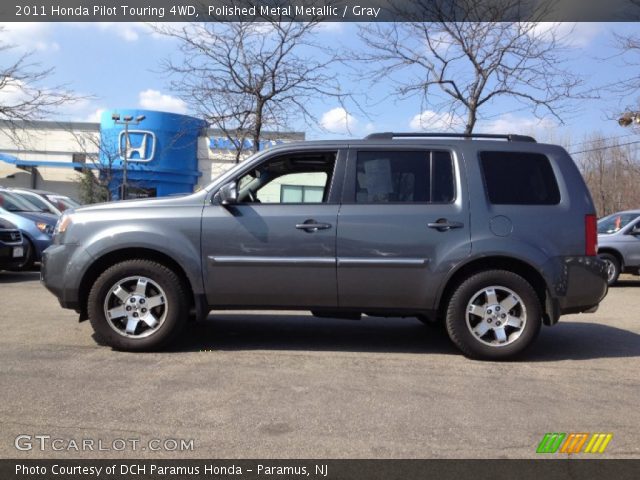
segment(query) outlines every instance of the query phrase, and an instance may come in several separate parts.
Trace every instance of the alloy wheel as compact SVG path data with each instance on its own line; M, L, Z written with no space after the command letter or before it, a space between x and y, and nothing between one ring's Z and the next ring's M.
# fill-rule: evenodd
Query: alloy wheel
M467 326L477 340L492 347L501 347L511 344L517 340L524 330L527 319L527 313L523 300L512 290L502 286L490 286L477 291L471 298L467 306L466 321Z
M119 334L131 338L144 338L154 333L163 323L167 316L168 306L166 294L158 284L149 278L142 276L131 276L117 282L109 289L104 301L104 312L109 326Z

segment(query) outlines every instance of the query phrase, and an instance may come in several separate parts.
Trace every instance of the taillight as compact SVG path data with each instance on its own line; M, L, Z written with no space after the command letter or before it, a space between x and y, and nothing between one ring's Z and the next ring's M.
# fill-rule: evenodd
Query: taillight
M592 214L586 214L585 217L585 254L588 256L595 256L597 253L597 219L596 215Z

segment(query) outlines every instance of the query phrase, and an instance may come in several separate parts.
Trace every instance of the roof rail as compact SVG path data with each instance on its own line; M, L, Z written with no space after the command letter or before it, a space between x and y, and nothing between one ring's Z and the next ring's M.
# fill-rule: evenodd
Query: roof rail
M489 139L503 139L512 142L520 141L521 142L529 142L536 143L535 137L513 134L488 134L474 133L470 134L460 133L421 133L399 132L382 132L380 133L373 133L366 136L364 140L391 140L395 138L459 138L470 139L474 138Z

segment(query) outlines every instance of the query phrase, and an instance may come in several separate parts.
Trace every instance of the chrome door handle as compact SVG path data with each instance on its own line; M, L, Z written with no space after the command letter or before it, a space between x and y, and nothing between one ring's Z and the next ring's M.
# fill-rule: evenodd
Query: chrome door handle
M312 220L308 220L305 222L300 224L296 224L296 229L300 229L309 232L314 232L320 230L329 229L333 225L326 223L319 223Z
M462 222L452 221L451 222L446 219L442 218L435 221L437 222L432 222L427 224L428 228L433 228L437 230L442 232L457 228L461 228L465 225Z

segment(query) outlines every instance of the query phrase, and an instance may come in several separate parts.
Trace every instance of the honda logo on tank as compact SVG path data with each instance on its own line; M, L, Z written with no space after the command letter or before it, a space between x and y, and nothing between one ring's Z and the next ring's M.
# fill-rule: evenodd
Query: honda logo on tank
M129 130L127 134L124 130L119 133L119 156L124 159L125 153L128 161L149 161L153 159L155 153L156 143L156 137L154 133L150 131L140 130Z

